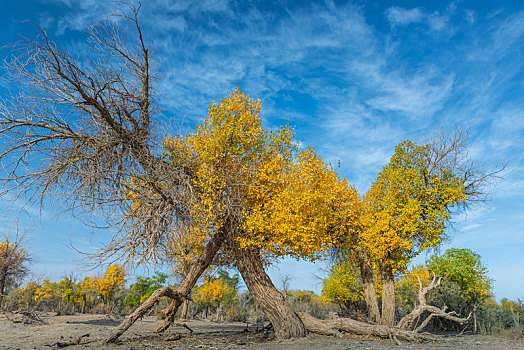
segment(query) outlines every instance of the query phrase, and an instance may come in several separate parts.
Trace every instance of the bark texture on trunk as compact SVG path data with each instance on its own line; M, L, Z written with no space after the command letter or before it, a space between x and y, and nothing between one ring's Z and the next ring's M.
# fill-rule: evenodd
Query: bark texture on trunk
M381 319L379 308L378 300L375 287L373 270L367 258L363 252L359 252L357 257L359 264L362 282L363 282L365 296L365 300L368 312L368 316L376 323L380 323Z
M189 300L185 298L182 304L181 316L179 317L182 319L187 319L187 317L189 306Z
M273 326L275 333L276 339L283 339L303 337L307 335L307 331L301 319L294 311L281 293L278 291L265 271L259 251L255 249L242 249L238 251L237 267L249 291L256 301Z
M205 270L209 267L224 241L226 235L222 230L212 236L197 260L186 275L180 286L175 289L170 287L164 287L160 288L156 291L130 315L117 327L112 331L110 335L105 341L105 343L110 343L114 342L138 319L145 315L157 302L161 297L166 296L172 299L171 303L165 311L166 318L163 324L155 331L160 332L165 330L173 323L176 311L181 304L189 295L191 290Z
M472 314L473 313L474 326L474 330L473 331L475 335L478 332L477 317L476 313L477 307L476 303L473 308Z
M412 342L433 341L438 340L440 337L425 333L419 333L407 330L400 329L383 325L376 325L362 322L347 318L342 318L330 320L319 320L304 312L297 312L303 321L308 331L319 334L326 335L333 335L338 337L342 336L340 332L347 332L347 333L367 336L371 336L394 340L398 343L399 340Z
M394 276L392 268L387 266L381 266L380 269L381 274L382 290L382 314L381 323L390 327L394 326L395 322L395 306L396 302L395 297L395 287Z
M0 309L1 311L4 295L4 293L7 276L7 268L3 267L0 267Z

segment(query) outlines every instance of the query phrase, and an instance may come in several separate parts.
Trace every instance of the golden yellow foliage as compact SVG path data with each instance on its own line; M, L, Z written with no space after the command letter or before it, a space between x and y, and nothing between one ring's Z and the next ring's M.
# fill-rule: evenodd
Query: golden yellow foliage
M115 264L108 267L102 278L98 278L94 277L92 282L89 283L94 283L98 294L103 297L110 295L116 291L120 287L124 286L126 281L125 278L127 275L124 268L117 264Z
M54 297L54 291L56 287L56 283L51 283L49 279L44 279L41 286L39 286L35 289L34 296L34 300L36 301L40 301Z
M414 267L409 271L404 274L398 284L406 284L410 286L413 290L418 290L419 286L419 279L423 287L427 287L430 283L432 279L432 276L429 270L424 266L420 265L415 267Z
M200 303L209 303L220 302L224 297L228 289L228 285L223 282L222 279L216 279L212 280L205 280L201 286L197 290L194 296L195 302Z
M406 141L397 146L394 156L379 175L364 198L365 212L361 219L364 228L360 235L361 241L373 259L396 270L403 270L411 259L425 249L435 246L440 243L444 234L444 230L451 216L451 208L465 200L464 186L461 179L441 168L430 168L429 146L418 146L410 141Z
M275 132L264 130L260 118L261 101L255 101L237 89L221 101L210 105L207 119L186 137L168 138L164 143L167 155L176 162L185 161L195 174L193 185L198 198L191 211L192 223L187 231L192 237L188 244L183 243L182 248L201 247L208 234L223 229L227 219L227 230L235 236L241 247L257 247L265 254L274 256L289 255L311 259L317 258L327 251L340 237L345 225L352 224L358 215L354 209L359 197L356 190L339 177L310 147L298 152L290 127L282 127ZM192 257L179 256L179 261Z

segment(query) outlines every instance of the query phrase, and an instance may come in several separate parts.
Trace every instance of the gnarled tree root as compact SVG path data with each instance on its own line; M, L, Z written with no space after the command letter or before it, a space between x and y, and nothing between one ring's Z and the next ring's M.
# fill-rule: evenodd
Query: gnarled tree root
M381 325L370 324L347 318L342 318L330 320L322 320L315 318L307 313L303 312L297 312L302 320L306 328L309 332L324 335L332 335L337 337L341 337L341 332L345 332L358 335L371 336L386 339L391 339L397 342L402 341L415 342L436 341L440 337L426 333L422 333Z

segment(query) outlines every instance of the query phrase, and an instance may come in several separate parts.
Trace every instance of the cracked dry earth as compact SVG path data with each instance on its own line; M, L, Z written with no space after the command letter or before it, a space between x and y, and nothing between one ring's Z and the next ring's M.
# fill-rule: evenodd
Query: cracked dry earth
M192 333L180 324L162 335L157 335L153 331L157 325L158 319L152 316L146 317L134 324L121 338L121 342L117 344L105 345L101 342L122 319L108 315L79 315L57 316L50 313L37 315L39 319L18 314L0 314L0 349L58 349L60 345L71 342L86 334L90 336L82 338L80 344L66 347L68 349L115 349L119 350L160 349L218 349L293 350L378 349L470 349L493 350L524 349L524 339L513 339L492 335L465 335L457 337L444 337L439 342L420 344L397 344L389 341L368 339L352 336L341 338L334 338L312 335L305 338L291 341L274 341L270 335L258 330L253 324L246 328L246 323L214 323L202 321L183 321L194 332Z

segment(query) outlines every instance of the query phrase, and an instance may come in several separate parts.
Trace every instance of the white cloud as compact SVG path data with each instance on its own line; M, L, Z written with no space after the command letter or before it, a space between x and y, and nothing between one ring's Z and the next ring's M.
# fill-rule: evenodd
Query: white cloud
M452 3L442 12L438 12L428 13L419 8L413 8L409 9L398 7L391 7L386 10L385 14L392 27L401 26L407 26L413 24L425 24L429 30L433 33L452 35L455 31L451 22L451 17L455 11L456 5Z
M524 12L518 12L502 19L495 21L487 28L487 35L477 38L470 50L468 57L471 61L484 61L493 64L505 58L509 55L515 56L521 50L524 43ZM514 63L518 67L522 66L522 62L514 59Z
M412 23L419 23L423 21L426 16L420 8L406 9L398 7L392 7L386 10L386 15L391 24L396 25L408 25Z
M474 224L467 225L461 229L463 230L461 231L468 231L473 230L479 228L483 226L483 224L480 224L476 223Z
M381 94L377 97L368 100L367 103L379 110L388 111L400 111L414 117L420 117L432 115L440 110L450 94L453 86L453 78L450 74L437 84L430 83L432 77L425 72L410 79L395 78L394 76L379 76L375 82L377 89Z

